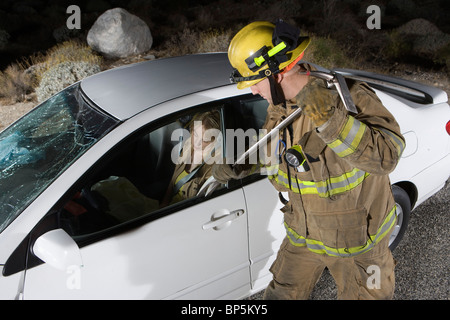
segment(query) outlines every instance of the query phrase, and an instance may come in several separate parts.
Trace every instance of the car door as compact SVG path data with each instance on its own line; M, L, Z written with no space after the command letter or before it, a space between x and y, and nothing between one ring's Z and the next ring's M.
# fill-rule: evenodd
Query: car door
M75 240L80 248L82 266L73 265L59 271L47 264L40 264L27 270L23 298L28 299L202 299L235 298L249 293L250 285L247 227L247 210L243 190L237 185L222 186L211 195L190 197L161 208L148 209L145 213L121 215L122 210L111 219L112 203L138 190L144 194L146 199L161 199L172 174L174 164L169 160L182 144L172 137L177 125L180 130L192 115L213 108L223 115L223 104L190 109L188 113L171 115L154 125L142 129L125 140L109 154L104 157L76 184L47 216L52 218L43 220L55 221L52 227L39 226L35 229L49 229L62 228ZM126 186L118 192L112 189L111 198L106 198L107 193L92 192L95 186L104 182L113 184L126 176ZM30 250L28 261L37 260ZM108 205L104 207L105 197Z
M57 270L46 264L27 270L24 299L212 299L234 297L245 294L249 290L248 251L246 232L247 228L247 220L245 216L245 205L242 190L238 189L140 226L110 238L99 241L80 249L83 264L81 268L74 266L62 271ZM233 215L228 226L226 221L221 223L217 219L217 227L208 226L214 219L214 215ZM243 217L236 212L244 212Z
M278 192L274 189L263 170L245 178L241 181L247 203L249 231L249 256L252 263L250 271L251 272L252 290L256 291L264 289L272 279L272 275L268 270L275 259L280 246L286 234L283 222L283 215L280 209L284 206L279 199ZM248 95L243 95L236 98L228 111L233 116L228 118L229 127L234 129L239 128L244 129L244 136L249 137L256 135L260 137L267 132L260 131L263 126L266 118L268 105L267 101L258 96ZM287 193L283 193L283 198L288 199Z

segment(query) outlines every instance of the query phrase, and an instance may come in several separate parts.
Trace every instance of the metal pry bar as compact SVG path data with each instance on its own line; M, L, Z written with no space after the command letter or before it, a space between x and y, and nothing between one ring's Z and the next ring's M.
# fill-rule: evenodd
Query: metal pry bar
M301 74L307 74L321 79L326 81L328 88L335 87L346 109L350 112L357 114L358 112L351 96L347 85L343 76L336 72L332 71L328 73L319 71L310 71ZM234 165L243 163L253 154L258 151L261 146L266 143L275 136L275 134L287 126L298 118L302 112L302 108L299 108L280 123L237 159ZM212 175L203 185L197 195L205 194L205 197L212 193L217 188L222 184L217 182Z
M308 74L326 81L329 88L333 86L335 87L343 103L345 108L350 112L357 114L358 112L351 96L347 85L343 76L339 73L332 71L330 73L326 72L318 71L309 71L304 74Z
M351 96L347 85L344 78L341 74L331 71L330 73L318 71L312 71L304 73L322 79L326 81L329 88L333 86L335 87L346 109L350 112L357 114L358 112ZM255 144L248 149L244 154L239 157L235 163L238 164L245 163L246 159L259 150L260 146L264 144L274 136L279 131L286 127L300 116L302 110L299 108L280 123L267 134L262 138Z
M276 136L278 132L285 128L299 117L302 112L302 108L298 108L291 114L287 118L280 122L277 126L272 129L239 157L232 166L233 168L238 164L244 164L247 159L252 155L257 152L262 147L266 146L268 142ZM203 185L199 191L197 195L205 194L205 197L210 194L222 184L215 180L212 175Z

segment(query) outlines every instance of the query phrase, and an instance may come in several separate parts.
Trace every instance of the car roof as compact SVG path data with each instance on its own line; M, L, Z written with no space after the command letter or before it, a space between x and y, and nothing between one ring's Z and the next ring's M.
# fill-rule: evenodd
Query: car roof
M120 120L125 120L147 109L167 101L186 95L230 84L230 76L232 68L228 61L226 53L212 53L210 54L199 54L153 60L116 68L92 76L81 81L81 87L86 96L100 108Z

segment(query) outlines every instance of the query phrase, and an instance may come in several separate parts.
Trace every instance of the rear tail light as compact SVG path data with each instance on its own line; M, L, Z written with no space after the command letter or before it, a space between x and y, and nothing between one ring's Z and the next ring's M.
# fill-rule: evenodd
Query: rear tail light
M446 125L446 130L449 135L450 135L450 121L448 121Z

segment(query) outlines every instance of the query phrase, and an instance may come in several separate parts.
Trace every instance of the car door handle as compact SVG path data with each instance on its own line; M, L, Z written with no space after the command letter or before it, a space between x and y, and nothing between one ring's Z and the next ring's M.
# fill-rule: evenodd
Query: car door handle
M238 218L244 214L246 212L242 209L238 209L231 212L227 210L220 210L213 215L211 219L212 220L208 222L202 226L203 230L213 229L216 230L220 230L230 225L232 221Z

